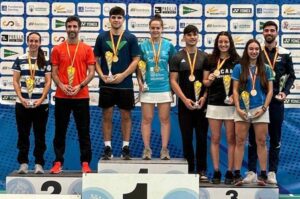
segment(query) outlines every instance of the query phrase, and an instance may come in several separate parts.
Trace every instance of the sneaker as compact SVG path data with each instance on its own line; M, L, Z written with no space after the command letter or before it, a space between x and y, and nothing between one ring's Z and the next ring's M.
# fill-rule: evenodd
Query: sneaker
M82 165L82 173L91 173L92 172L89 166L89 163L87 162L83 162Z
M257 179L257 184L260 186L266 186L267 185L267 181L268 179L267 175L263 174L265 175L261 174L260 174Z
M44 170L42 165L38 164L35 164L35 166L34 173L37 174L44 174Z
M160 154L160 159L163 160L170 160L169 150L166 148L162 148Z
M151 148L147 147L148 148L144 148L143 153L142 159L145 160L151 160L152 155L152 151Z
M17 170L18 174L27 174L28 172L28 164L26 163L22 163L20 166L18 172Z
M256 173L252 172L254 171L249 171L246 173L246 177L243 179L243 183L248 184L255 183L257 181L257 177Z
M206 172L204 171L202 171L198 174L200 175L199 180L200 183L205 183L209 182L207 175L206 177Z
M235 174L233 183L235 186L239 186L243 185L244 181L243 183L243 179L241 175L239 174Z
M225 175L225 178L224 183L228 185L234 184L233 183L234 179L234 175L233 175L232 171L230 171L228 170Z
M219 171L214 171L213 178L212 179L212 183L215 184L220 184L221 182L221 172Z
M105 146L104 151L104 153L102 157L102 160L111 160L113 157L112 152L112 148L109 146Z
M57 161L59 162L54 162L54 164L50 171L51 174L58 174L62 172L62 167L61 162Z
M276 175L276 173L274 172L268 172L267 179L267 183L270 184L277 184Z
M124 146L122 149L121 156L123 160L130 160L131 159L130 155L130 151L129 146Z

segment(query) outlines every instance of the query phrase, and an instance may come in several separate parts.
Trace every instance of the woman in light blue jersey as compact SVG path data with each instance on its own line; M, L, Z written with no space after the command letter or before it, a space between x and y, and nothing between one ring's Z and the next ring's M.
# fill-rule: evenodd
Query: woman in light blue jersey
M169 40L162 38L163 26L163 22L160 15L155 15L149 22L150 33L151 37L141 43L140 47L141 51L141 61L138 66L139 67L138 80L140 91L140 100L142 108L142 121L141 128L144 145L143 157L142 158L147 160L151 159L152 155L150 144L151 126L153 118L155 104L157 104L161 126L162 147L160 154L160 158L164 160L170 159L168 148L167 149L170 135L170 105L173 100L169 79L169 61L175 53L175 49Z
M252 124L255 132L257 148L257 155L258 155L261 173L258 177L257 182L260 185L266 185L267 177L266 173L267 161L267 156L266 139L268 131L269 115L268 109L273 93L273 82L274 78L270 67L264 63L262 55L262 50L258 41L254 39L250 39L247 43L242 57L239 64L235 65L232 73L233 85L233 96L236 109L234 115L236 139L236 143L234 157L234 165L235 169L234 184L238 186L243 184L243 180L240 171L244 154L244 149L250 125Z
M18 134L18 141L17 146L19 150L18 157L17 157L20 167L17 173L24 174L28 173L28 155L30 144L29 140L31 128L33 128L35 146L33 154L35 157L35 166L34 173L39 174L44 173L43 166L45 162L43 156L46 149L45 138L46 128L48 117L49 108L48 107L48 94L51 84L51 67L48 60L45 58L43 50L41 48L41 35L36 32L28 33L27 40L29 50L26 54L19 56L13 64L13 83L15 91L17 95L15 111Z

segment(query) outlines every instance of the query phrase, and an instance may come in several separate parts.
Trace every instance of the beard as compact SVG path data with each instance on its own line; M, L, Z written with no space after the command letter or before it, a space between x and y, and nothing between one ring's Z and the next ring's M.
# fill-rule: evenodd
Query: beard
M275 41L276 37L269 36L265 36L267 37L263 37L265 38L265 42L269 44L273 43Z
M69 31L68 36L70 39L75 39L77 37L77 33L75 32L70 32Z

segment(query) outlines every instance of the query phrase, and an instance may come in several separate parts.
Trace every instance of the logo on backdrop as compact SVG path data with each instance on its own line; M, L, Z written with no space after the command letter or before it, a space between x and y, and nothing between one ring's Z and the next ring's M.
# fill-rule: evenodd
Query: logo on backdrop
M2 17L1 20L1 28L4 30L22 30L24 27L24 18L22 17Z
M228 29L228 21L225 19L206 19L205 22L205 31L208 32L214 32L227 31Z
M1 35L1 44L6 45L22 45L24 42L24 36L22 32L2 32Z
M128 21L128 27L129 31L135 31L139 32L141 31L145 31L145 32L149 30L149 20L151 19L147 18L130 18Z
M75 4L73 3L53 3L52 6L52 14L55 15L68 15L66 16L74 15L75 13Z
M130 3L128 6L128 15L130 16L147 17L151 16L152 9L151 4L146 4L134 3Z
M256 16L258 17L262 17L271 18L269 17L275 18L279 16L279 6L275 4L259 4L257 5L256 6Z
M179 16L184 17L201 17L202 15L202 5L200 4L180 4L179 9Z
M116 6L118 6L124 9L126 15L126 4L122 3L104 3L103 6L103 15L105 16L109 16L109 13L110 9Z
M291 17L293 18L298 17L296 18L300 17L300 5L293 5L286 4L282 5L282 17Z
M27 17L26 20L26 28L29 30L49 30L49 18L47 17Z
M1 50L1 59L6 60L14 60L19 56L23 54L23 48L21 47L2 47Z
M188 25L193 25L197 27L200 32L202 31L202 20L200 19L192 19L194 20L188 19L180 19L179 22L179 31L183 32L184 28Z
M177 8L176 4L155 4L154 7L154 14L159 14L163 17L175 17L177 14Z
M24 3L22 2L1 2L1 14L6 15L23 15L24 13Z
M298 34L293 34L287 35L289 34L283 34L281 38L282 40L281 39L282 43L281 41L283 47L288 48L299 48L300 42L300 35Z
M240 48L244 48L248 40L253 38L254 37L250 34L232 34L233 42L234 40L235 47Z
M228 6L225 4L206 4L205 7L205 16L208 17L227 17L228 15Z
M50 11L50 4L47 2L28 2L26 6L26 13L30 15L49 15Z
M299 33L300 31L300 20L292 19L285 19L281 21L282 32L286 32Z
M77 10L79 16L99 16L101 13L101 4L99 3L78 3Z
M253 22L252 20L244 19L232 19L230 22L230 31L235 32L252 32L254 28Z
M240 18L253 17L254 13L254 9L252 4L232 4L230 7L230 13L231 17L238 17Z

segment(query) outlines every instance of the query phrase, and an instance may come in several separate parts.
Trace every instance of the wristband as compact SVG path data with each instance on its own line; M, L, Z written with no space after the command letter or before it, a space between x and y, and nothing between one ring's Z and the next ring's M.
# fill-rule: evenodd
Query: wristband
M267 110L267 109L263 104L262 109L265 113Z
M84 88L85 86L82 84L80 84L80 89Z

